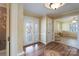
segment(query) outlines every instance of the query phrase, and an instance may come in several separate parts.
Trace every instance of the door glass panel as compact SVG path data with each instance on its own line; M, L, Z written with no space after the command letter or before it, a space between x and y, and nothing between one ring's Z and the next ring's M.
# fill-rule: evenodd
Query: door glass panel
M70 24L70 31L72 32L76 32L77 33L78 32L78 28L79 24L77 23L74 23Z
M32 43L32 27L31 23L26 23L26 43L28 44Z
M34 42L38 42L39 37L39 33L38 22L35 22L34 25Z
M39 23L38 19L30 17L26 17L24 20L24 45L32 44L33 43L38 42L39 38Z
M27 19L24 20L24 45L27 45L33 43L32 34L33 25L32 21L28 16Z

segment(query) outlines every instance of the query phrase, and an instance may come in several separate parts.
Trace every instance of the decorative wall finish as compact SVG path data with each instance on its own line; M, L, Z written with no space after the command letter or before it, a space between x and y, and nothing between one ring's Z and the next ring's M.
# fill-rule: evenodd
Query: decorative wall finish
M6 48L6 24L7 14L6 16L7 12L7 11L5 7L0 7L0 50L2 50Z

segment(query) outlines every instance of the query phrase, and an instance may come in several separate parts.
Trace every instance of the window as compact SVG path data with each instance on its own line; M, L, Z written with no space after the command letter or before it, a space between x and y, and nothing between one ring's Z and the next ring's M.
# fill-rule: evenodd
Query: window
M77 23L71 23L70 26L70 31L73 32L78 32L79 28L79 24Z
M34 17L30 17L26 16L24 20L24 45L26 45L34 43L39 41L39 19Z

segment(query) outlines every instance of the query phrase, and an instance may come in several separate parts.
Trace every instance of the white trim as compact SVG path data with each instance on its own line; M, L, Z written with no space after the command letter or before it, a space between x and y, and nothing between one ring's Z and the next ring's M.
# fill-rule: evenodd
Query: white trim
M17 56L23 56L25 53L23 50L20 54L19 52Z

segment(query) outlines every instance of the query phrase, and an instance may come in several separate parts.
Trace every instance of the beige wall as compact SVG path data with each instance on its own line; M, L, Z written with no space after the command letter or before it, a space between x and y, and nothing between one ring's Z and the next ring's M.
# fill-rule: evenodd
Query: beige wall
M52 19L48 17L46 17L47 21L46 22L46 35L47 43L48 43L54 40L53 37L53 19Z
M18 14L18 18L19 16L18 21L18 44L17 42L18 46L18 53L23 53L23 42L24 36L23 38L24 34L23 31L24 33L23 22L23 17L24 19L23 14L23 8L22 4L19 4L18 9L19 7Z
M46 16L43 16L41 20L41 42L46 44Z
M10 5L10 31L11 43L10 47L11 53L12 56L21 55L21 54L23 51L23 27L22 29L23 25L23 8L21 4L14 4L14 3Z

